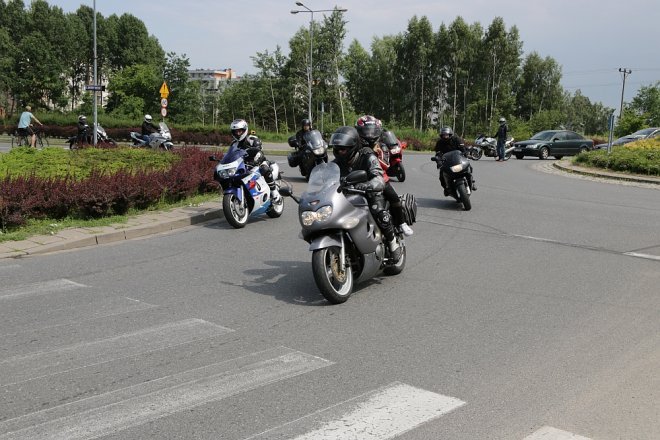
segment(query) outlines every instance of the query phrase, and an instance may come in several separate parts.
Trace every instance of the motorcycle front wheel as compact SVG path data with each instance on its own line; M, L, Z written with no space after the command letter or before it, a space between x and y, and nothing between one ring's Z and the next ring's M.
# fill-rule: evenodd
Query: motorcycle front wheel
M404 168L402 164L400 163L399 163L396 168L396 176L399 182L404 182L406 178L406 173Z
M315 250L312 255L312 269L316 285L326 300L333 304L339 304L347 301L352 293L353 285L353 276L348 255L346 255L346 267L341 267L340 260L341 248L337 246L332 246L327 248Z
M483 150L479 149L474 149L471 151L470 158L473 160L479 160L483 155Z
M281 216L283 212L284 204L284 197L280 196L279 201L276 203L271 201L271 205L266 212L267 216L271 218L277 218Z
M464 183L462 183L457 186L456 190L459 197L460 202L462 203L465 211L467 211L471 210L471 205L470 196Z
M237 229L242 228L247 224L249 213L245 198L243 198L243 202L239 201L235 194L225 194L223 198L223 213L228 223Z

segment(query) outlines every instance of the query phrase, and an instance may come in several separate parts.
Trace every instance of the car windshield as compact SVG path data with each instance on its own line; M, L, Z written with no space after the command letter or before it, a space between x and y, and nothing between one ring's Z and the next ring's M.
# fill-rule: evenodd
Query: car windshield
M316 149L323 146L324 142L321 133L317 130L313 130L304 133L303 138L306 144L312 149Z
M311 173L306 193L312 194L320 192L329 187L337 185L340 181L340 170L338 165L332 161L327 163L322 163L314 167Z
M557 133L556 131L544 131L537 133L529 139L534 140L547 140L551 139L553 135Z

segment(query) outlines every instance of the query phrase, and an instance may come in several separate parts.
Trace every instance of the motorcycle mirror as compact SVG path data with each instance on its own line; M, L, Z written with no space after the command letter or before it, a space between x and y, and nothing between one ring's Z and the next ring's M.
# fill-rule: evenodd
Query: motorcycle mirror
M347 185L354 185L354 184L367 182L368 179L367 172L363 170L357 170L350 173L345 177L345 181Z
M431 159L431 161L436 162L437 162L437 158L436 156L432 156Z

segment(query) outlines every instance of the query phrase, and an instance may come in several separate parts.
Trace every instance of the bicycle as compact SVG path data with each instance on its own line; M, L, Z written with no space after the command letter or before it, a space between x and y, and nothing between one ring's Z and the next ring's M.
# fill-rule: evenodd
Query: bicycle
M16 147L20 147L24 146L31 147L31 134L21 134L17 128L12 135L12 148ZM44 144L47 148L49 146L49 142L47 138L43 135L43 129L34 129L33 127L33 131L36 136L35 145L38 149L44 148Z

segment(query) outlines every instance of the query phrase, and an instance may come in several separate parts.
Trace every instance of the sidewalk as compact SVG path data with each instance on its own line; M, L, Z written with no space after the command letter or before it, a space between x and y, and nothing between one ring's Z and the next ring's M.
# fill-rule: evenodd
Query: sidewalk
M625 173L584 167L573 165L570 158L553 162L553 166L558 169L563 171L590 176L616 180L660 185L660 177Z
M54 235L31 236L28 240L0 242L0 259L7 258L17 258L85 247L116 242L169 231L222 217L222 202L207 202L201 205L176 208L166 211L152 212L132 217L125 223L102 227L86 228L71 228L62 230Z

